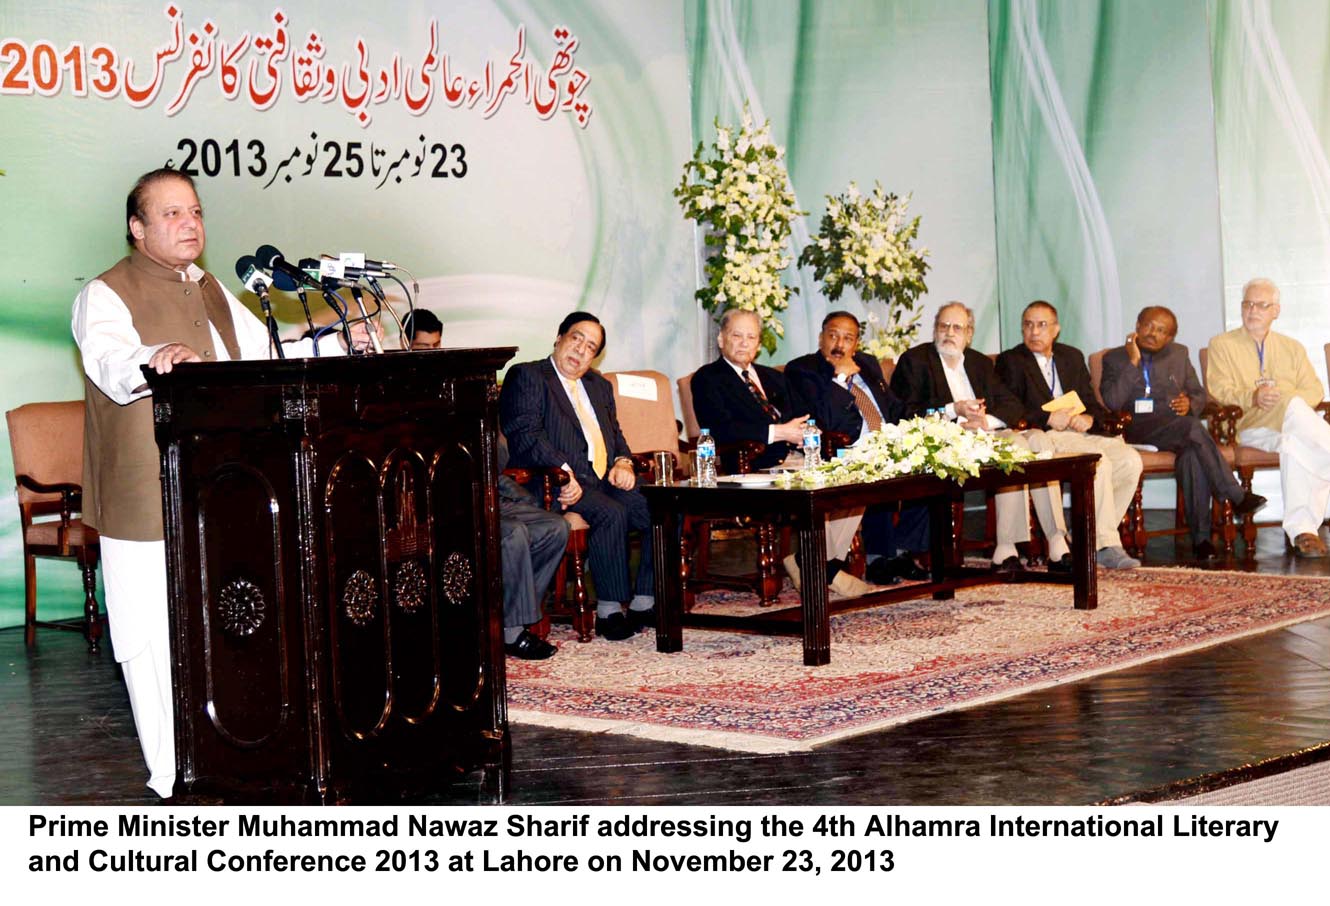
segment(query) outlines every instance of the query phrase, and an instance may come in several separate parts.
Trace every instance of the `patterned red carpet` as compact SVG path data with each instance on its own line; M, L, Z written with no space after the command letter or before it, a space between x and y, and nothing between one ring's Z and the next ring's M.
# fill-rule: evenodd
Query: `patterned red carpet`
M822 667L803 667L800 639L685 629L682 653L667 655L656 653L653 633L623 642L577 643L571 631L558 628L551 637L561 651L547 662L508 661L508 698L513 722L628 734L756 752L797 751L836 739L1197 649L1330 613L1330 580L1179 569L1142 569L1127 573L1099 572L1100 605L1096 611L1074 611L1068 585L997 585L961 590L954 601L919 600L838 616L832 622L832 664ZM719 591L698 606L731 609L742 604L740 596ZM795 600L788 586L781 603Z

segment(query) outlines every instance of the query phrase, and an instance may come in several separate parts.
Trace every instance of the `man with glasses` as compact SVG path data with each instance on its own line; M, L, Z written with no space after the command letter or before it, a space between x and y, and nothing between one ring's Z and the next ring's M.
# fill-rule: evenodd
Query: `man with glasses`
M1284 506L1283 529L1300 558L1325 558L1328 551L1318 532L1330 501L1330 427L1314 409L1324 398L1322 386L1311 365L1304 347L1295 339L1270 330L1280 313L1280 291L1270 279L1259 278L1249 281L1243 290L1242 326L1210 339L1207 384L1213 397L1222 404L1240 406L1245 413L1237 424L1241 444L1280 454L1281 486Z
M1177 330L1176 316L1164 306L1147 306L1138 315L1135 331L1127 336L1125 345L1104 354L1101 394L1107 408L1131 413L1132 419L1124 434L1129 443L1147 445L1176 454L1175 471L1179 482L1195 557L1209 560L1216 552L1211 540L1211 500L1229 501L1238 516L1254 512L1267 502L1264 497L1244 492L1207 429L1198 419L1208 399L1190 362L1187 347L1173 341Z
M878 360L859 350L860 322L847 311L833 311L824 318L816 352L790 360L785 369L785 378L808 405L822 430L845 434L855 442L887 423L899 422L905 416L905 404L890 389ZM901 508L893 504L887 507L870 507L863 519L864 548L869 561L865 576L869 581L886 586L904 580L922 580L928 576L914 561L913 554L928 550L928 507L918 504ZM897 508L901 510L899 524L894 523Z
M997 374L1023 405L1022 417L1029 426L1042 429L1051 448L1059 452L1100 454L1094 486L1097 562L1109 569L1131 569L1141 564L1123 550L1117 530L1134 496L1143 467L1139 454L1117 437L1101 436L1108 413L1095 399L1083 353L1076 348L1056 342L1061 330L1055 306L1039 299L1027 305L1022 315L1022 343L1000 354L996 364ZM1067 407L1046 411L1043 406L1074 392L1083 411ZM1063 562L1050 562L1050 569L1070 571L1071 561L1068 554Z
M1038 452L1050 449L1041 431L1021 432L1006 430L1022 418L1022 405L1002 383L988 357L969 348L974 332L974 313L960 302L949 302L935 316L933 342L917 345L903 354L892 376L891 389L906 402L909 416L935 411L967 428L1001 433L1015 444ZM1018 488L996 494L997 541L992 559L994 572L1014 573L1022 567L1015 545L1030 539L1026 489ZM1050 564L1070 564L1066 530L1062 512L1060 485L1056 483L1030 486L1041 528L1047 538Z
M588 560L598 599L595 633L615 642L655 625L652 552L649 540L641 546L641 557L635 583L630 583L627 536L630 529L648 533L651 521L645 499L638 489L630 450L619 425L611 384L590 366L604 349L604 326L589 312L573 312L561 322L551 357L512 366L505 375L499 399L501 428L509 443L512 467L560 468L570 476L557 498L563 508L579 514L589 525Z

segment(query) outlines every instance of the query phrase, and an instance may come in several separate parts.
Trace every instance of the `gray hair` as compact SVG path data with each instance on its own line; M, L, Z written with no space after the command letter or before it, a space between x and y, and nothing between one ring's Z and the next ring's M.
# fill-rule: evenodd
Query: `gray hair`
M755 311L737 308L730 308L725 311L721 318L719 327L722 332L726 330L733 318L740 316L750 316L757 320L759 327L761 326L761 316Z
M1280 300L1280 290L1273 280L1263 277L1257 277L1248 281L1243 288L1243 297L1246 297L1248 290L1258 287L1270 290L1273 294L1273 300L1277 305Z
M959 301L949 301L941 306L936 312L934 320L934 330L941 321L942 312L952 307L960 307L965 313L967 320L967 327L973 328L975 324L975 315L973 310Z

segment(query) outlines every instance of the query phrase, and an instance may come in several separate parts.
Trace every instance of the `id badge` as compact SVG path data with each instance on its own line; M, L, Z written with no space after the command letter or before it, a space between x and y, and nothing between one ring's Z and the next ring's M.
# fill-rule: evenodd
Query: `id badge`
M1137 414L1152 414L1154 410L1154 400L1151 398L1139 398L1134 401L1134 412Z

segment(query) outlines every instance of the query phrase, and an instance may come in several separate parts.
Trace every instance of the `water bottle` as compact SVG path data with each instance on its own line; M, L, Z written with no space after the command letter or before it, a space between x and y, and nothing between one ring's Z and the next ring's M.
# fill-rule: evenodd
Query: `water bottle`
M697 473L696 478L698 486L705 487L715 487L717 483L716 460L716 451L715 442L708 429L702 428L696 446Z
M804 424L802 445L804 456L804 468L809 469L820 465L822 461L822 435L820 430L816 425L815 420L811 418Z

